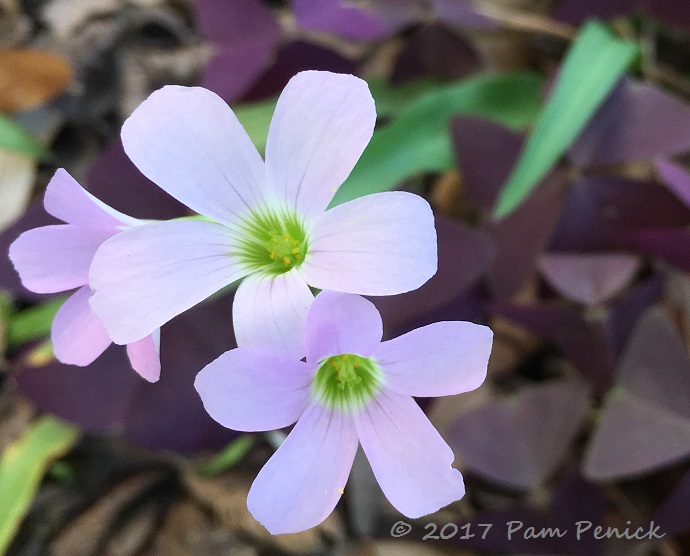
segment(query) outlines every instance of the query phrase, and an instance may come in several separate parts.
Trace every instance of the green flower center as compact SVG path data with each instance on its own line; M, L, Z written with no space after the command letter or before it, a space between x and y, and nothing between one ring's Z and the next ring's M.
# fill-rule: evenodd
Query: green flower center
M350 410L359 409L374 397L383 381L383 376L380 369L374 360L351 354L342 354L324 359L317 370L311 385L313 398L331 409Z
M264 209L259 211L252 212L240 225L243 233L237 247L237 254L241 261L253 270L260 271L273 275L281 274L301 265L308 251L308 239L304 224L297 214L287 209L274 210Z

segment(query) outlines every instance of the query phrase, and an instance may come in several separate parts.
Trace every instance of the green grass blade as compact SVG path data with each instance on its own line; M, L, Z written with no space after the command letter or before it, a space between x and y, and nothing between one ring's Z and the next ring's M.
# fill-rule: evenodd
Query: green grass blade
M7 337L8 347L12 349L20 346L28 342L47 336L51 330L52 322L56 313L66 300L66 297L61 297L54 299L24 310L11 316L9 320Z
M455 167L449 128L450 119L457 115L473 115L486 117L515 129L523 128L533 121L540 107L539 92L543 82L541 77L532 73L482 76L437 88L413 102L390 124L377 131L350 176L339 190L331 204L333 206L364 195L390 190L404 180L426 171L442 171Z
M500 193L495 210L495 215L500 218L512 212L530 193L554 165L580 133L609 94L639 52L636 45L616 38L603 23L589 22L584 25L567 54L557 81L512 172Z
M250 435L243 435L231 442L215 456L206 462L198 468L197 473L204 477L211 477L219 474L234 466L247 454L254 444L254 437Z
M0 149L18 152L29 156L33 158L42 159L46 157L46 152L34 138L19 124L6 116L0 114Z
M76 428L49 416L43 416L34 422L22 437L5 450L0 459L0 555L5 554L23 518L27 512L34 496L47 469L53 461L66 453L75 443L79 434Z

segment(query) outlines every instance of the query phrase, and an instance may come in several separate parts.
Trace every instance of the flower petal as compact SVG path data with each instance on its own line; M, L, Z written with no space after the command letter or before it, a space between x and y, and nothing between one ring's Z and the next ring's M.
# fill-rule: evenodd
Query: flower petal
M404 192L387 192L366 196L338 206L324 213L315 223L309 246L309 251L302 267L310 285L318 288L367 295L394 295L418 288L437 272L437 246L433 215L430 207L424 199L416 195Z
M285 441L260 471L251 488L247 500L248 510L271 534L295 533L318 525L332 512L341 496L351 469L358 443L351 417L338 413L333 413L314 404L307 409Z
M309 385L314 372L314 366L298 360L292 359L281 353L250 347L230 350L202 369L195 380L195 386L210 416L225 427L242 431L262 431L278 429L293 424L304 412L309 402Z
M23 232L12 244L9 250L9 256L21 278L24 287L38 293L51 293L69 290L85 285L88 281L89 267L97 250L103 242L113 235L114 231L88 230L71 225L50 225Z
M158 381L160 377L161 366L160 359L160 329L156 329L153 333L135 342L127 344L127 354L133 369L148 381L153 383Z
M279 98L268 134L266 149L266 176L269 184L281 198L285 199L302 215L308 219L324 211L340 186L348 176L371 138L376 120L376 112L374 102L366 82L354 76L320 71L306 71L298 74L290 80Z
M369 357L381 341L383 330L382 320L379 312L371 302L357 295L328 291L322 291L315 299L307 316L305 330L307 361L317 362L329 356L349 353Z
M111 342L105 329L91 309L88 300L92 293L88 286L83 286L67 299L55 316L52 324L51 337L55 357L63 363L81 366L86 366L90 364L105 351Z
M491 352L493 333L490 328L469 322L438 322L412 331L392 340L381 343L372 356L379 364L386 377L386 385L395 392L411 396L432 397L451 395L469 391L479 387L486 377L489 356Z
M431 513L463 497L465 492L464 484L460 472L451 467L455 455L412 398L383 389L372 403L354 417L360 441L374 473L384 493L393 506L405 516L415 518Z
M307 312L314 298L309 288L297 269L293 269L288 272L277 276L268 276L257 274L247 277L240 285L236 293L233 305L233 317L235 336L239 347L261 347L299 359L305 355L304 336L304 329Z
M47 187L44 198L44 206L48 213L65 222L84 228L109 230L113 232L118 231L123 226L134 226L140 224L138 220L113 209L89 193L65 170L60 167L56 172Z
M263 161L246 132L226 103L214 93L203 88L168 85L151 94L124 123L121 136L126 153L143 174L171 195L195 211L227 225L249 207L256 206L262 198L264 175Z
M132 343L148 335L174 317L200 302L223 287L242 277L247 272L228 253L233 240L233 233L226 227L216 223L194 220L178 220L143 225L120 233L102 245L94 258L90 273L90 284L95 293L90 302L92 307L103 323L114 342L121 344Z

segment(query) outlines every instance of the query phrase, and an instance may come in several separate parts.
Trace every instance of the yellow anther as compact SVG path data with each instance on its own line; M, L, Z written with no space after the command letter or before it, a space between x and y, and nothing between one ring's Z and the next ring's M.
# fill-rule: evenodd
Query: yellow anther
M285 237L284 235L284 240L286 241L290 241L291 237L289 233L286 233Z
M304 255L300 254L297 254L296 257L299 261L300 260L304 259Z
M298 254L300 251L300 249L296 247L291 250L292 255L293 254Z
M275 260L277 257L276 251L275 250L270 253L270 258L273 260Z
M288 267L292 262L292 261L289 257L285 256L284 258L283 256L283 262L285 267Z
M292 240L291 243L293 245L298 245L300 243L299 240Z

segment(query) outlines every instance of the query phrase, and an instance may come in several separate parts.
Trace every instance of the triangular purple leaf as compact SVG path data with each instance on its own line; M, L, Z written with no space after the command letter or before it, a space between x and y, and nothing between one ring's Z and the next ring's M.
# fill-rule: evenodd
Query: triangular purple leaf
M638 323L619 365L615 388L607 395L598 423L587 450L583 470L585 476L594 480L608 480L644 474L672 464L690 455L690 364L684 343L673 325L660 308L650 308Z
M453 423L448 438L465 468L478 475L502 485L522 490L531 490L543 484L556 470L563 461L570 446L582 423L590 404L588 389L584 382L570 380L547 383L522 389L512 396L500 399L462 415Z
M642 262L640 257L621 253L601 253L589 254L567 253L551 253L541 255L538 264L543 275L551 286L565 297L571 300L590 306L596 306L610 299L622 291L631 281L639 269Z
M642 83L626 80L619 85L601 107L570 149L568 156L573 163L579 166L614 164L674 155L690 150L690 107L680 100L649 83Z

